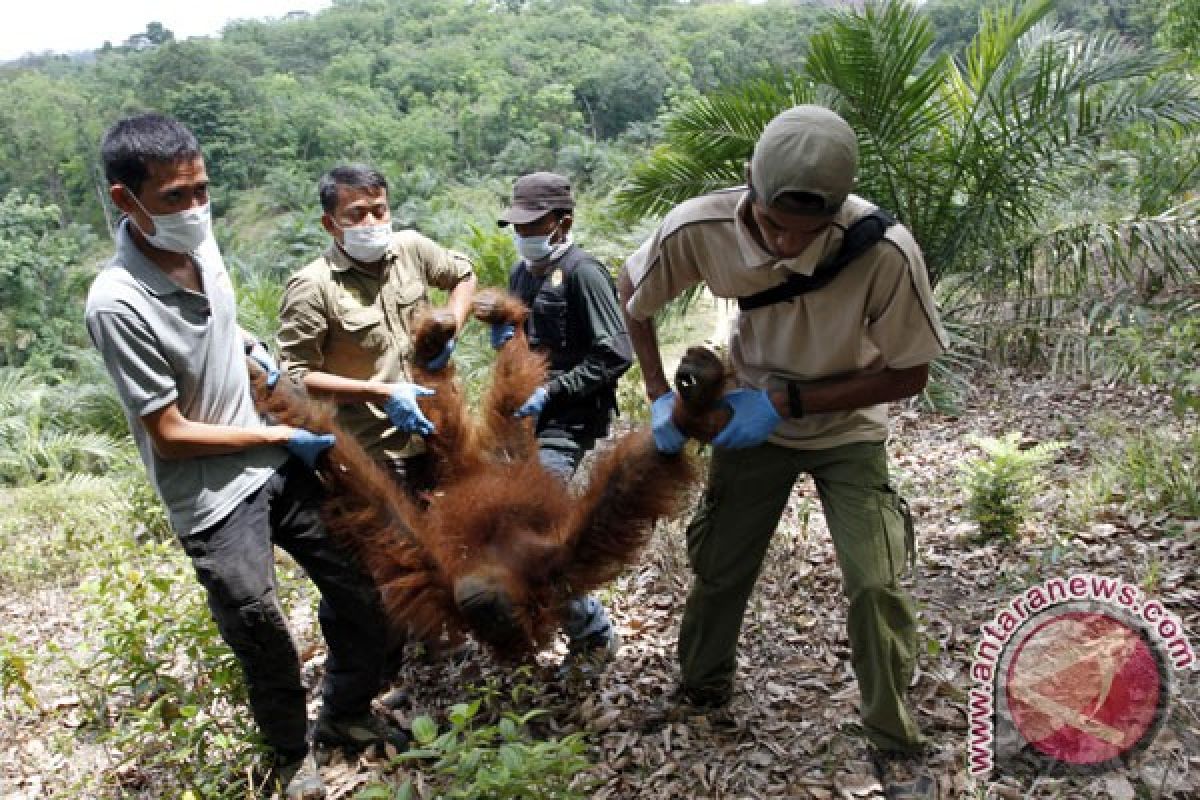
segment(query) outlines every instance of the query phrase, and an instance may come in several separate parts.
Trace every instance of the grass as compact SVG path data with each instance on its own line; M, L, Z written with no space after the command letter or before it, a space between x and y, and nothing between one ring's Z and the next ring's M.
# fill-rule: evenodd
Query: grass
M75 580L80 573L109 563L112 544L116 536L131 529L120 491L125 482L117 478L76 477L63 482L20 488L0 489L0 548L5 556L0 561L0 589L7 591L23 590Z

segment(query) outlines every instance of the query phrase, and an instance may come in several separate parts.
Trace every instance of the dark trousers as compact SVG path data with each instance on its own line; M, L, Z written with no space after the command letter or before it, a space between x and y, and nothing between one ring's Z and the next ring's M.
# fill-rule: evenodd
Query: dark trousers
M283 548L305 571L321 592L318 617L328 649L322 695L325 712L339 716L365 713L380 685L385 624L376 588L356 560L328 535L317 514L324 493L313 472L292 457L259 490L246 497L223 521L180 539L208 596L208 603L222 637L233 650L245 673L251 711L267 743L278 752L292 754L306 749L307 720L305 690L301 680L301 663L277 597L273 544Z
M546 428L538 432L539 460L545 469L565 484L569 483L586 453L594 447L596 438L556 428ZM610 638L612 629L612 623L605 609L594 595L575 595L568 600L563 629L571 643L578 648L586 647L589 640L597 637Z
M538 432L539 460L543 467L565 484L569 483L586 453L594 447L596 439L592 436L587 436L571 431L555 428L546 428Z

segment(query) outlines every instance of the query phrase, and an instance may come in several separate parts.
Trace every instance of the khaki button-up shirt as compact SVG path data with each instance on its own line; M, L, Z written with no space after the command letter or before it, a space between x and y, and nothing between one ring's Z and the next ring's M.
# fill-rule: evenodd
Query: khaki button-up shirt
M733 321L728 353L740 386L775 389L786 381L815 382L852 375L884 367L902 369L928 363L946 351L949 342L939 319L921 252L907 229L900 225L890 227L883 241L850 263L838 278L820 290L755 310L738 313ZM845 228L872 210L873 205L852 194L827 229L796 259L778 260L757 244L741 217L748 192L741 189L721 191L687 201L669 213L656 233L625 263L635 290L626 308L635 319L646 319L692 285L703 282L716 298L742 298L776 285L792 270L810 275L822 259L839 250ZM823 449L861 441L887 440L887 405L882 404L861 409L814 414L781 422L769 441L798 449Z
M431 286L449 290L473 273L472 263L465 255L442 247L414 230L395 232L378 272L366 270L348 258L336 242L320 257L294 274L287 284L281 308L281 326L278 338L283 362L290 375L301 381L308 371L319 371L353 379L386 382L410 381L411 325L414 315L428 304L427 288ZM373 403L349 403L338 406L337 423L359 440L375 458L399 459L424 451L421 439L396 430L381 407Z

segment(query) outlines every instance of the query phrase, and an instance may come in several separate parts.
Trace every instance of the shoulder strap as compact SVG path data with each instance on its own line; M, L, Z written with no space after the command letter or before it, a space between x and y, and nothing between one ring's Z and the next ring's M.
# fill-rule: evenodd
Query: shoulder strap
M820 289L827 285L850 263L862 255L883 239L888 229L897 223L894 217L883 209L877 208L854 222L846 229L840 249L819 264L811 275L792 273L780 284L748 296L737 298L740 311L747 311L790 300L799 295Z

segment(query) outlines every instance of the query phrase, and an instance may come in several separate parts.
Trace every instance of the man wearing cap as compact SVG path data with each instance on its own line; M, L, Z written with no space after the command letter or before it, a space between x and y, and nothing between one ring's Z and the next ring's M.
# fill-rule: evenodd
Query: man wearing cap
M512 225L520 259L510 272L509 289L531 309L526 331L532 348L546 354L549 362L548 380L519 409L516 414L535 418L541 464L564 482L569 482L584 455L606 434L616 405L616 382L632 363L632 352L609 270L570 239L575 204L568 178L551 172L537 172L520 177L514 185L511 205L499 215L498 226ZM596 598L588 596L571 599L564 628L569 640L569 659L576 662L580 656L612 656L618 644L607 614ZM492 346L501 347L513 333L511 327L497 324L492 331Z
M338 425L356 437L372 456L388 466L405 488L414 492L430 488L431 475L422 438L434 429L419 407L416 398L431 391L410 381L410 360L412 352L410 325L416 312L428 305L428 288L432 286L450 291L447 302L460 330L469 313L476 283L471 261L462 254L444 248L414 230L392 231L386 178L376 170L362 165L343 165L330 170L317 183L322 212L321 223L333 240L323 254L289 278L281 305L278 341L285 368L312 392L336 401ZM447 364L455 343L452 338L441 355L424 367L438 370Z
M651 238L628 259L618 279L624 311L653 408L654 432L661 449L682 449L685 439L669 420L675 398L665 378L652 315L691 286L702 283L716 296L740 300L728 345L720 348L738 383L726 396L733 418L716 437L705 495L688 529L689 560L696 576L683 613L678 648L681 665L680 706L712 711L725 707L732 697L737 645L746 604L796 478L806 472L814 478L842 572L853 666L859 682L864 732L878 753L919 753L924 742L903 698L915 666L917 642L913 605L898 580L914 546L907 506L890 485L886 458L887 404L919 393L926 384L929 363L947 348L920 250L907 229L897 224L838 271L827 270L854 223L876 211L868 201L851 194L857 167L857 140L851 127L833 111L812 105L792 108L772 119L758 141L746 171L748 185L687 200L671 211Z

